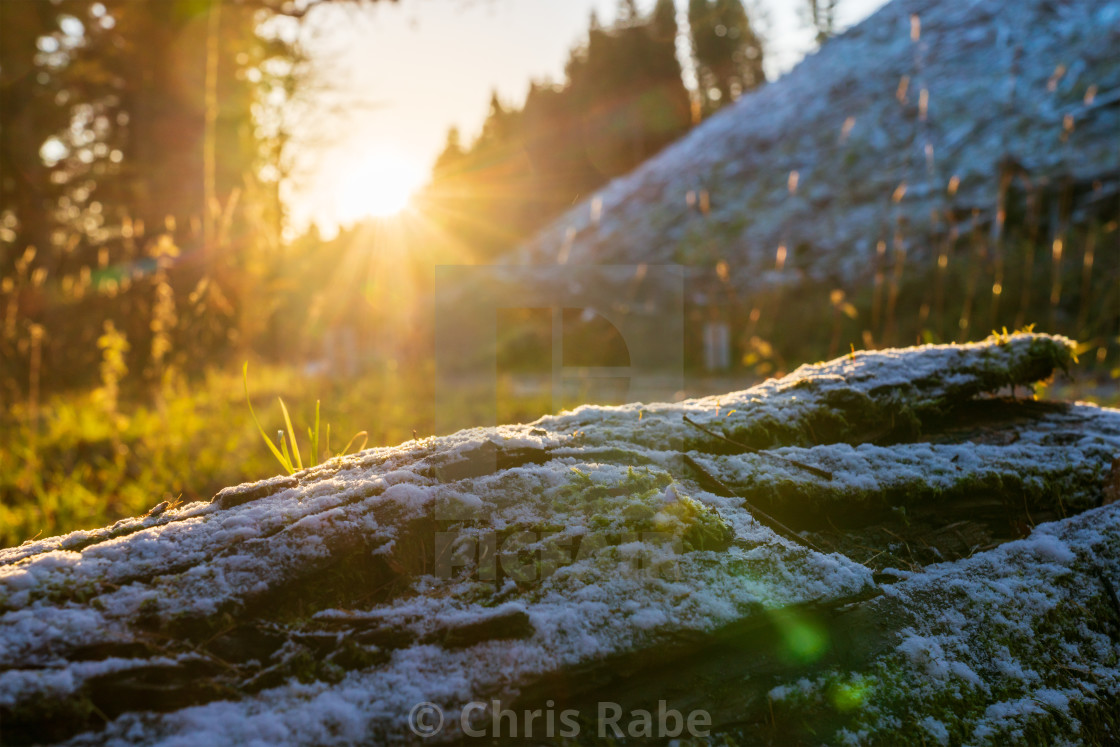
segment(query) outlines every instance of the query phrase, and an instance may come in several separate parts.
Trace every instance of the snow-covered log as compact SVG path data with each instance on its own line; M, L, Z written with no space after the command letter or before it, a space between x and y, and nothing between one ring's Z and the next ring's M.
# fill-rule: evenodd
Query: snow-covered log
M368 451L292 475L222 490L211 502L169 507L107 527L0 550L0 742L72 741L76 743L408 743L418 740L417 704L443 714L434 741L527 728L522 714L538 711L533 739L598 738L603 701L631 711L706 712L703 730L745 743L764 741L993 742L1061 734L1086 741L1117 737L1120 693L1120 504L1105 502L1120 483L1120 412L1081 404L1044 403L1014 396L1068 363L1073 345L1065 338L1017 333L980 343L858 353L741 392L672 404L584 407L526 425L480 428ZM623 737L642 737L643 726L621 720Z

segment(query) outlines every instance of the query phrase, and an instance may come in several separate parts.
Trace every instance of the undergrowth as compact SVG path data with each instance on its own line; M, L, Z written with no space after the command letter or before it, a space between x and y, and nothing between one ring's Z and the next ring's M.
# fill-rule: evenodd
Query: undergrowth
M168 376L155 398L126 392L114 397L112 418L107 416L105 399L98 391L57 395L38 405L34 414L21 402L0 413L0 546L13 546L31 538L99 527L122 517L142 514L161 502L209 500L220 488L276 475L280 469L270 451L263 447L245 401L244 383L240 372L211 372L194 382ZM252 401L264 432L275 433L285 426L283 415L274 405L278 395L290 405L293 422L314 423L316 402L322 400L323 417L343 439L365 429L370 446L394 445L433 433L434 392L431 371L409 376L388 369L345 380L300 375L294 368L255 366ZM548 395L532 398L510 396L508 383L499 387L498 422L529 421L550 410Z

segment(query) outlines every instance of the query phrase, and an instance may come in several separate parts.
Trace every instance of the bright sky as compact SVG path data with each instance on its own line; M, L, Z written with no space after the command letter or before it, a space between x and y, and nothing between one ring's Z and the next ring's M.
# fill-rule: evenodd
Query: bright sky
M616 0L402 0L396 3L382 1L359 10L326 6L309 15L308 42L313 58L336 90L320 99L312 124L318 141L292 205L292 218L298 227L314 220L330 236L337 224L353 222L362 211L354 190L377 177L368 174L391 172L396 184L422 181L445 142L449 126L458 125L467 143L476 135L486 114L491 91L496 89L503 101L521 105L531 79L561 81L569 50L582 40L593 8L605 26L615 18ZM789 69L812 47L811 35L798 16L803 0L747 0L748 10L767 44L767 65L770 78ZM840 27L857 22L883 4L884 0L839 0ZM639 7L646 12L655 0L638 0ZM687 0L677 0L683 11Z

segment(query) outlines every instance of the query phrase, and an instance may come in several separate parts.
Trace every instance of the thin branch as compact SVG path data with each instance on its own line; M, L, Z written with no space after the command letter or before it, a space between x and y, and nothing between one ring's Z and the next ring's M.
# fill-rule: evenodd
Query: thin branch
M695 470L719 490L729 496L737 497L743 500L743 505L752 515L758 521L782 536L815 551L822 553L826 552L819 547L762 510L754 506L741 494L727 485L697 462L694 458L687 454L682 454L682 458L688 466Z
M690 419L687 415L683 415L684 422L700 430L709 435L733 445L746 452L779 460L812 473L829 480L833 479L832 472L777 455L771 452L748 446L707 428Z

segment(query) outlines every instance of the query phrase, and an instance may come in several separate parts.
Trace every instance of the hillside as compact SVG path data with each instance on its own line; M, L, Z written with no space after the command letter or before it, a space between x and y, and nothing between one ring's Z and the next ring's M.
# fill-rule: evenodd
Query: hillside
M930 258L935 241L979 227L998 240L1006 221L1034 221L1044 240L1071 224L1120 215L1120 4L1100 0L1060 4L1046 0L973 0L969 2L895 0L854 28L830 41L781 79L747 95L632 172L570 210L517 254L522 261L551 263L677 263L707 269L724 259L730 266L730 283L743 291L810 280L850 287L872 275L879 242L917 258Z

